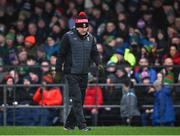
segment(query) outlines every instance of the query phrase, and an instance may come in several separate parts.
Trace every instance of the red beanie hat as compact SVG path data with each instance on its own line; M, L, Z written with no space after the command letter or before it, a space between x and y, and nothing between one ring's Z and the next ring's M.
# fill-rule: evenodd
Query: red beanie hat
M84 27L84 28L88 27L88 19L86 13L82 11L82 12L79 13L75 20L76 26L77 27Z
M25 37L25 42L26 42L30 43L34 45L36 42L35 36L31 35Z

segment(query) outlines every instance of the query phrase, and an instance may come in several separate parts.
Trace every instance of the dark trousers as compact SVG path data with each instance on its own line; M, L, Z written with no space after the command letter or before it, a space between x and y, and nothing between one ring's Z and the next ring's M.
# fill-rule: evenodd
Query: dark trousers
M86 75L81 75L71 74L67 74L69 75L65 75L65 77L69 87L69 96L71 107L70 111L67 117L65 125L68 126L73 127L77 125L80 129L86 127L86 122L83 111L83 104L85 93L85 92L87 85L88 76Z

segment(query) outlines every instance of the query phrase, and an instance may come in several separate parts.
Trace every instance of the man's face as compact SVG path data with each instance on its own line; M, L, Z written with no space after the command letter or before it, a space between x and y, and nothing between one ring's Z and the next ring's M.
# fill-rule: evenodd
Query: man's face
M88 31L88 27L78 27L76 28L79 33L79 34L83 36L84 34L85 36Z

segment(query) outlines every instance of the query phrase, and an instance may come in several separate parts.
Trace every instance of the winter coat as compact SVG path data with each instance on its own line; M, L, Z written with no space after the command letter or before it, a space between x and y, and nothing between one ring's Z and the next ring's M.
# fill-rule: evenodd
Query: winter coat
M152 121L153 125L167 123L173 123L175 120L175 116L173 104L171 93L171 88L168 86L163 86L160 90L155 92L154 95L155 99L154 104L154 110L152 116Z
M175 120L175 113L173 105L173 102L171 94L171 88L168 86L163 86L162 88L154 93L155 100L154 103L154 110L152 114L152 121L153 125L167 123L173 123Z
M55 53L59 53L59 51L60 45L57 43L52 46L50 46L47 44L44 45L44 49L48 59Z
M61 92L59 88L54 88L56 87L49 89L44 89L43 91L41 87L39 87L33 97L33 100L36 102L40 105L45 105L49 106L56 105L61 105L62 103L62 96Z
M71 30L64 35L61 42L60 51L58 55L58 58L56 66L56 70L62 71L62 65L64 62L64 73L67 74L86 74L88 73L91 60L93 60L96 64L97 65L99 64L100 60L96 45L95 38L89 33L85 34L87 35L82 36L75 30Z
M130 91L123 91L123 94L121 100L121 116L122 118L126 117L130 118L128 117L139 116L140 116L140 113L138 109L137 98L135 94L133 89L128 90Z
M103 103L103 101L102 90L100 86L89 86L86 90L85 98L84 101L84 105L102 105Z
M156 80L157 76L157 73L154 69L150 68L147 70L150 80L151 84L152 83ZM142 72L144 72L140 69L136 71L135 69L135 77L139 84L140 83L142 82Z

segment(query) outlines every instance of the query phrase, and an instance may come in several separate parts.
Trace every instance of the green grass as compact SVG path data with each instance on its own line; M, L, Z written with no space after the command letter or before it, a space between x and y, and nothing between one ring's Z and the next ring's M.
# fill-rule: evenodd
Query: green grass
M0 127L0 135L180 135L180 127L131 127L113 126L109 126L107 127L92 127L92 130L87 132L84 132L77 129L69 131L65 131L62 127Z

